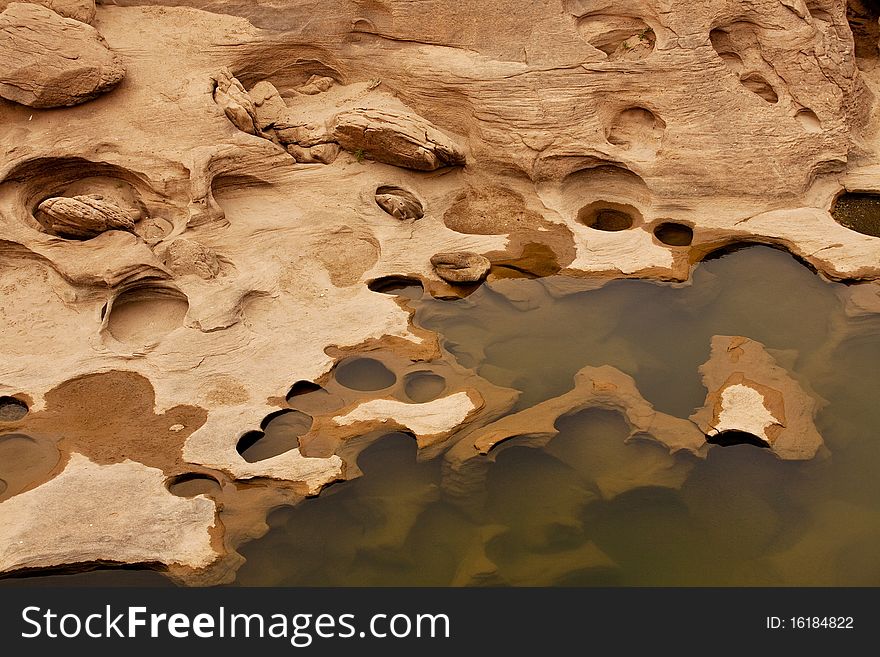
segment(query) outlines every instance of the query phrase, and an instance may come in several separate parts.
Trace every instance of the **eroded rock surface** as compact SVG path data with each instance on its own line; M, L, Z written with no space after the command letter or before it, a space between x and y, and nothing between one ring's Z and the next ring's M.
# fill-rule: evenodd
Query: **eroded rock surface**
M487 257L471 252L442 252L431 256L431 263L439 277L452 284L470 284L477 283L484 279L490 270L491 264Z
M91 24L94 20L96 11L95 0L0 0L0 12L6 9L8 5L15 1L42 5L52 10L61 16L74 19L86 23Z
M110 90L124 78L125 70L119 57L109 49L103 37L92 27L78 20L63 17L50 9L38 4L10 3L0 16L0 96L30 107L45 108L72 106L88 101Z
M804 390L796 380L774 360L761 343L739 336L712 336L710 359L699 369L708 392L705 405L691 417L710 439L718 439L727 434L743 433L757 438L782 459L797 460L811 459L824 449L824 442L814 423L814 417L823 402Z

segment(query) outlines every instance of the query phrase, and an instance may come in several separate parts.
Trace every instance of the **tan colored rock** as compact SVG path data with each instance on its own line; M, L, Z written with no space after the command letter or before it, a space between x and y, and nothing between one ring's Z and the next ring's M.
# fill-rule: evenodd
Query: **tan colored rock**
M471 252L442 252L432 256L430 261L437 275L444 280L453 284L470 284L477 283L484 279L490 270L491 264L487 257Z
M105 231L112 230L121 230L130 231L134 229L133 213L105 200L102 195L85 195L70 197L56 197L45 200L38 207L38 214L45 219L48 230L59 236L77 239L90 239Z
M179 238L169 244L166 251L164 261L170 270L177 275L195 275L203 279L209 280L217 277L221 268L216 254L202 244L194 240Z
M214 84L213 96L215 103L222 108L228 119L240 130L255 135L260 133L256 110L253 99L249 96L244 87L231 73L228 69L223 68L211 77Z
M118 56L109 49L105 40L95 29L77 20L60 16L52 10L37 4L10 3L0 15L0 97L35 108L47 108L77 105L92 99L110 90L122 80L125 70Z
M248 93L253 103L257 124L261 130L265 130L286 119L288 112L287 106L277 89L269 81L259 81Z
M710 359L699 368L708 392L706 404L690 417L710 439L726 434L741 432L760 439L780 458L790 460L812 459L824 448L824 442L814 423L814 418L823 401L807 393L766 351L762 344L748 338L737 336L712 336Z
M95 0L0 0L0 12L6 9L7 6L13 2L21 2L37 4L47 7L63 17L74 19L90 25L94 20L96 11Z
M338 425L348 425L356 423L389 423L411 431L419 440L427 440L439 434L447 434L464 422L478 408L466 392L459 392L452 395L421 404L413 404L392 400L378 399L365 402L344 415L333 418Z
M205 496L183 498L170 494L165 485L165 475L161 470L130 461L111 465L99 465L79 454L73 454L63 471L52 480L0 503L0 572L66 565L102 562L135 564L154 563L198 569L207 567L221 556L212 548L211 532L216 523L214 502Z
M330 130L333 138L345 150L376 161L417 170L431 171L444 166L459 166L465 163L465 153L449 137L423 118L391 111L374 109L355 109L339 113L334 117Z
M415 221L420 219L424 216L424 212L421 202L410 192L395 186L384 186L377 189L375 198L378 205L386 212L390 215L398 219Z
M276 136L282 144L289 144L296 145L302 148L308 148L333 141L332 137L329 133L327 126L319 122L314 122L299 124L291 124L283 121L277 123L274 127Z
M328 91L333 85L335 81L332 78L325 76L312 75L304 85L296 88L296 92L306 95L313 95Z

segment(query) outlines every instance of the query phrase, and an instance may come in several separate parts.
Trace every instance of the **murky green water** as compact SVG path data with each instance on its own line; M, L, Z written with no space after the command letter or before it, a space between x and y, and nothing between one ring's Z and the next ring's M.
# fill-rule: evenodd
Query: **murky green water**
M880 455L878 391L880 387L880 321L847 319L836 290L783 252L755 247L700 264L687 287L621 280L598 290L560 296L555 290L578 284L557 279L504 281L487 285L462 301L414 300L417 323L440 333L449 352L493 382L522 390L520 409L567 391L574 373L584 365L612 364L633 376L644 396L662 411L686 418L706 396L696 368L708 358L710 337L715 334L745 335L764 343L792 373L829 402L816 421L833 456L816 462L785 462L754 446L713 447L706 460L666 456L661 448L646 442L623 443L627 430L618 414L591 409L559 419L560 434L544 448L506 442L487 471L483 496L465 508L444 494L440 459L418 464L413 440L399 433L386 437L360 454L364 478L336 486L298 507L274 512L269 535L242 548L248 561L238 574L241 585L452 585L475 584L546 585L880 585ZM664 458L672 475L667 481L645 473Z
M652 441L623 442L628 430L616 412L585 410L558 419L559 435L539 449L518 438L499 445L470 499L449 494L441 458L418 463L414 439L395 432L365 448L357 460L364 477L329 487L318 497L271 513L269 534L240 548L247 561L238 574L238 585L515 585L765 585L880 586L880 403L880 318L847 318L839 294L842 286L827 283L784 253L760 246L699 264L689 285L664 285L641 281L619 281L588 292L584 283L561 278L506 280L488 284L460 301L436 301L412 289L403 291L421 325L441 334L447 352L492 382L522 390L519 409L568 391L575 372L585 365L610 364L633 376L643 395L662 411L686 418L706 397L697 369L707 358L712 334L743 335L762 342L793 375L828 402L816 419L831 458L808 462L781 462L768 450L748 445L713 447L705 461L686 455L672 457ZM26 580L59 584L154 583L128 570ZM417 397L432 398L443 385L425 376L405 381Z

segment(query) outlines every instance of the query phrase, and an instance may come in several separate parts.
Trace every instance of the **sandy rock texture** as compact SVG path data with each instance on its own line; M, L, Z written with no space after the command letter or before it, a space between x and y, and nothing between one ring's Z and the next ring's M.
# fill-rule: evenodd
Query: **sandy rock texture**
M108 91L121 81L125 73L123 65L96 30L80 20L65 17L40 4L10 3L0 16L0 97L36 108L46 108L78 105Z
M874 9L858 1L858 22L848 21L846 0L667 0L560 0L552 2L348 1L329 3L220 0L124 0L89 2L42 1L0 4L0 284L0 395L22 400L29 413L0 425L4 433L44 438L20 449L56 451L0 495L0 528L27 545L1 557L4 571L100 561L173 563L178 581L214 583L234 578L237 545L265 533L264 513L357 473L350 465L358 430L410 427L427 450L468 449L459 463L449 456L451 495L479 460L469 435L507 414L517 394L443 361L436 336L414 326L406 304L380 290L382 281L414 281L435 297L459 297L503 267L536 276L556 273L605 281L624 276L686 281L695 262L734 242L765 243L789 250L829 278L860 282L880 279L880 239L847 229L829 211L842 191L880 192L877 97L880 87ZM182 548L154 541L128 552L118 541L135 527L69 528L64 522L92 514L89 499L68 500L63 493L80 480L107 482L100 499L129 500L142 514L183 513ZM297 383L316 385L327 395L303 410L314 423L285 452L250 462L242 456L244 436L270 432L277 413L295 408ZM651 443L642 460L609 463L603 491L609 497L644 479L679 486L687 467L663 446ZM397 378L385 387L352 391L334 380L344 358L376 354ZM700 433L684 418L657 418L627 381L626 418L688 425L668 447L700 452ZM442 391L432 399L407 397L404 379L422 369L443 375ZM180 497L180 481L207 481L201 497ZM137 478L142 508L124 491ZM585 387L558 405L578 407ZM27 520L36 508L51 508L53 515ZM97 550L98 531L117 537ZM51 516L58 534L38 530ZM427 415L404 406L432 404ZM674 240L659 228L680 226ZM551 431L540 417L534 433Z

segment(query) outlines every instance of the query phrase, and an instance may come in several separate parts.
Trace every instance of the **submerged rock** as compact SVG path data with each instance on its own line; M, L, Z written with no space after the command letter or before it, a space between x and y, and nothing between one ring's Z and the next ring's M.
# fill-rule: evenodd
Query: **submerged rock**
M63 17L44 6L33 4L11 3L0 16L0 97L35 108L50 108L76 105L90 100L111 89L123 79L125 70L118 56L110 50L102 36L92 27L80 21Z
M359 108L338 113L332 122L331 133L333 138L343 149L380 162L411 169L429 171L445 166L465 165L465 156L462 150L448 137L428 121L418 116L384 110Z
M762 344L749 338L737 336L712 336L710 359L699 368L708 392L705 405L690 417L711 440L725 445L734 442L750 442L767 447L783 460L802 460L814 458L825 444L813 421L821 401L808 394L766 351Z
M467 284L478 283L486 277L491 267L491 263L486 257L476 253L467 251L459 252L444 252L438 253L431 257L430 261L438 276L445 281L454 284Z
M73 197L56 197L45 200L38 207L38 212L45 220L47 229L58 236L76 239L89 239L109 230L121 230L130 231L134 229L135 221L131 213L104 199L102 195L93 194Z

